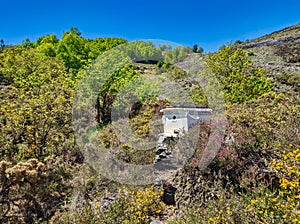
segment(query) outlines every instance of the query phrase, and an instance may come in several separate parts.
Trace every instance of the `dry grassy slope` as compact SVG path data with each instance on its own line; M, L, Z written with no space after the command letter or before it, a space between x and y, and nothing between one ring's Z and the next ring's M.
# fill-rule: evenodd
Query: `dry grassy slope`
M245 49L250 52L253 52L252 61L257 65L259 65L267 69L272 77L278 80L283 75L289 75L293 73L297 73L300 74L300 22L299 24L292 26L252 40L243 43L236 46ZM280 82L283 86L279 88L287 88L284 83Z

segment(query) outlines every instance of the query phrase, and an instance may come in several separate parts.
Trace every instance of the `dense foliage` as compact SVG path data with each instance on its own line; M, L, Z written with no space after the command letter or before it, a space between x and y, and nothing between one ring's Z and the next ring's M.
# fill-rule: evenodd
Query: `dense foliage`
M224 92L224 96L226 101L234 103L241 103L247 101L251 99L257 99L261 95L269 91L271 80L265 78L267 71L261 67L254 66L248 55L248 53L244 50L239 48L235 50L232 45L229 45L224 47L218 52L216 54L212 54L208 56L207 64L214 74L219 80Z
M0 108L0 142L1 180L0 188L1 194L0 202L1 222L24 222L28 223L49 220L69 192L70 178L76 170L76 164L82 163L82 156L76 147L72 124L72 106L76 82L81 73L80 70L85 68L100 54L109 49L127 41L116 38L100 38L92 40L81 37L79 30L73 27L70 31L65 32L61 40L57 39L55 35L48 35L40 38L32 44L27 38L21 45L2 47L0 55L0 75L1 79L0 90L1 103ZM70 164L75 165L71 172L68 168Z
M120 38L103 38L89 39L82 37L78 28L72 28L59 39L52 34L38 38L36 42L31 42L27 39L20 45L6 46L0 41L0 223L7 223L149 223L152 219L171 220L175 223L300 223L299 205L300 201L299 169L300 125L299 74L282 72L275 77L266 69L252 61L254 55L245 50L232 45L224 46L214 54L203 55L203 49L195 44L194 48L163 46L157 47L151 42L138 41L134 44L122 45L128 41ZM175 207L164 205L161 200L163 191L152 186L123 186L104 177L82 160L83 156L77 145L72 123L76 90L82 88L82 95L91 93L88 85L97 87L94 108L96 125L92 129L83 125L80 130L84 135L103 147L119 159L132 164L151 164L155 156L154 149L137 151L127 142L121 141L112 125L112 108L119 108L128 116L130 129L141 139L147 139L152 131L152 117L161 115L159 111L171 103L168 99L158 98L160 93L159 84L147 76L161 77L162 82L171 81L182 86L198 104L210 106L198 80L191 80L191 76L175 64L192 55L201 58L201 70L199 77L212 73L219 82L225 98L227 123L226 134L219 153L207 169L201 170L196 165L210 133L210 124L201 124L202 132L193 157L177 174L174 180L178 185ZM287 45L276 50L287 54L285 63L297 63L295 47L290 54ZM135 94L138 98L130 108L125 108L126 104L130 104L130 94ZM84 103L74 108L80 112L89 113ZM117 50L126 50L129 56L115 57ZM87 79L87 86L79 86L80 79ZM98 71L91 68L103 68L103 73L97 79ZM99 55L106 55L108 60L97 60ZM278 83L286 85L278 93Z

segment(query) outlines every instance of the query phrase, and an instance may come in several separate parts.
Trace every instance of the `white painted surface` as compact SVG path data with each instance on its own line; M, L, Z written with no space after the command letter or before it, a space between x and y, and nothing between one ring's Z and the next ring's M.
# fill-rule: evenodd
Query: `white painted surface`
M167 136L171 137L172 136L177 138L178 134L182 134L186 132L200 121L203 120L209 120L210 116L211 116L212 110L207 108L166 108L159 111L163 113L162 120L162 122L164 126L164 134Z

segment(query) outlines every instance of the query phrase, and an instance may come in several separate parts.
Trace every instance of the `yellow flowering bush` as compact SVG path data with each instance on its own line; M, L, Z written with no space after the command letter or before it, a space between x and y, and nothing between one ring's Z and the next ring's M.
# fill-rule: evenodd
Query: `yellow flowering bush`
M161 200L161 197L164 191L160 189L156 189L153 185L151 187L147 187L143 190L139 190L130 192L131 196L128 201L128 207L126 211L130 216L130 223L138 223L147 221L151 216L156 216L161 215L164 209L164 204Z
M165 207L165 204L161 201L161 197L163 193L163 189L156 189L153 185L144 189L133 190L129 191L128 189L122 188L120 190L120 198L113 203L110 207L108 211L102 213L100 219L106 221L106 223L112 223L133 224L148 223L151 219L151 217L157 217L163 215Z
M278 190L272 191L264 191L265 194L251 200L248 208L254 209L255 215L261 222L266 223L300 223L300 186L299 182L300 174L300 148L294 148L292 144L290 144L288 149L283 151L279 156L280 159L271 161L270 168L274 170L280 179L280 185Z
M233 212L231 210L230 206L226 207L224 209L220 209L215 216L213 216L208 219L209 223L217 224L218 223L224 223L229 224L234 223L234 220L232 216Z

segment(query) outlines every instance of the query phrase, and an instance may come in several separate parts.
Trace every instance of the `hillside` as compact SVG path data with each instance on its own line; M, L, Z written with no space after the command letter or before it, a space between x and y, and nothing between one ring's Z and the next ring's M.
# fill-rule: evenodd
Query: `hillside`
M153 43L140 41L129 43L121 38L103 38L89 39L82 37L77 28L72 28L59 39L54 35L41 36L36 42L25 41L20 45L2 46L0 50L0 202L0 223L172 223L300 223L300 179L300 103L299 99L300 83L300 24L291 27L242 43L237 41L234 45L222 46L218 52L211 54L194 53L192 48L186 46L174 48L165 45L157 47ZM158 136L163 130L161 109L172 107L208 107L214 109L213 121L202 121L193 126L185 135L160 141ZM174 168L165 170L150 170L157 156ZM167 150L161 152L156 143Z
M275 79L278 83L278 88L284 91L284 88L289 88L287 84L289 78L293 76L293 73L300 73L300 24L295 25L252 40L236 45L248 51L253 53L252 59L256 65L259 65L265 68L273 75Z

